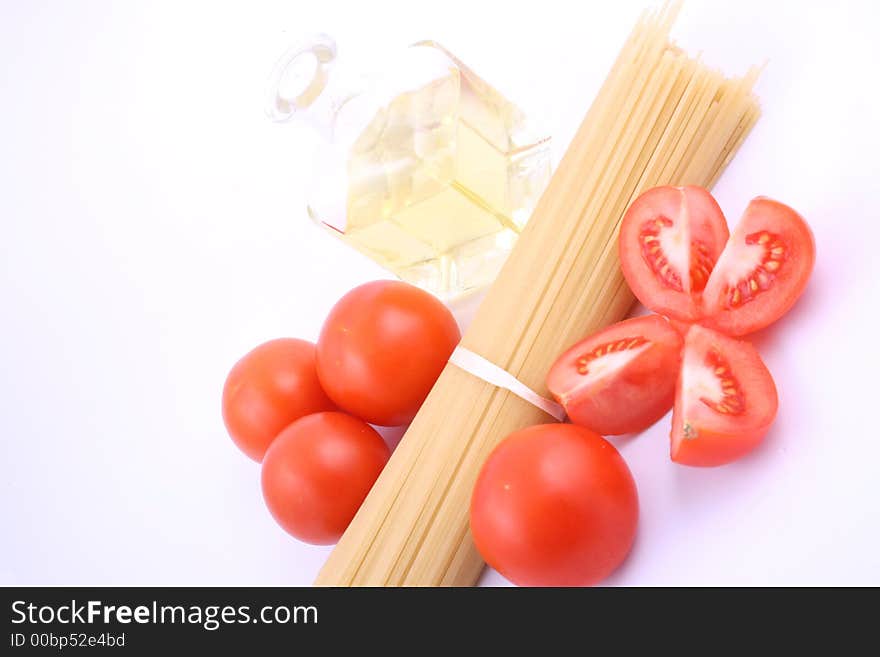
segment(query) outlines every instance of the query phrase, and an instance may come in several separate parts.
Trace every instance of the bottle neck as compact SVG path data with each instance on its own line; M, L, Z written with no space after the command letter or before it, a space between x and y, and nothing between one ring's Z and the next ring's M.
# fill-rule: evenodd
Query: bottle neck
M337 115L343 104L357 94L357 90L345 88L333 71L337 54L335 41L327 35L319 34L310 37L286 51L275 65L269 80L266 114L274 121L285 122L295 118L305 121L325 138L332 139Z

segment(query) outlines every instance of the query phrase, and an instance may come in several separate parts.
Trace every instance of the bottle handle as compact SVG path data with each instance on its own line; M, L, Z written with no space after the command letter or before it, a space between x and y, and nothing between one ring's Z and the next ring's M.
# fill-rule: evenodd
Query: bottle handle
M274 121L281 122L289 120L298 113L308 110L326 88L330 69L335 61L337 52L335 40L327 34L319 33L307 37L287 50L278 60L269 77L265 110L268 117Z

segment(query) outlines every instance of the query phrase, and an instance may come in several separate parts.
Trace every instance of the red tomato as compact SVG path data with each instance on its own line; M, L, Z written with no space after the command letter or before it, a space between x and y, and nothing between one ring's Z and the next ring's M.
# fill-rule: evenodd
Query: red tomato
M282 528L298 539L313 544L331 544L338 540L350 523L390 456L390 451L378 433L363 421L340 412L323 412L301 418L282 431L266 452L262 467L261 480L264 499L272 515Z
M373 424L384 426L397 426L411 421L441 372L460 338L459 328L450 311L438 300L423 290L399 281L375 281L358 287L346 294L332 309L322 329L317 346L317 367L320 380L328 395L343 409Z
M787 205L759 196L750 203L714 268L703 294L706 317L701 322L731 335L744 335L769 325L787 312L804 290L815 261L815 246L812 233L802 217Z
M588 429L568 424L550 424L530 427L513 433L498 445L484 464L473 492L470 510L470 526L477 547L486 561L514 583L525 586L584 586L600 582L624 560L633 543L638 517L638 498L635 483L625 462L612 444Z
M631 206L622 220L619 241L619 252L622 270L633 293L647 308L676 320L693 321L700 316L699 297L706 285L710 274L724 247L729 234L723 213L709 192L699 187L667 187L656 187L641 195Z
M672 407L683 342L680 333L660 316L650 315L627 320L605 328L573 346L559 357L547 376L547 387L556 400L563 405L571 421L603 435L612 435L640 431L652 425Z
M281 430L295 420L312 413L336 408L321 388L315 368L315 346L309 342L288 337L267 342L255 348L235 364L227 377L222 394L222 414L227 430L235 443L249 457L260 463L268 446Z
M747 342L735 339L695 324L686 335L682 369L678 380L672 421L671 444L672 461L691 466L713 466L725 464L743 456L759 444L775 418L778 404L774 381L755 348Z

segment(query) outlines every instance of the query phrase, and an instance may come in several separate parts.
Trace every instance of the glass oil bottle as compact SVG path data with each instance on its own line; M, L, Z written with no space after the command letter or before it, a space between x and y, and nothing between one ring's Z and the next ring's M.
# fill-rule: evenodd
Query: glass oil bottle
M336 69L336 44L330 37L319 35L287 52L277 64L270 84L267 114L278 122L302 117L327 137L327 145L319 155L309 197L308 214L342 239L406 281L419 286L448 301L493 282L548 181L551 169L548 137L532 133L523 112L439 44L429 40L414 44L377 76L352 77Z

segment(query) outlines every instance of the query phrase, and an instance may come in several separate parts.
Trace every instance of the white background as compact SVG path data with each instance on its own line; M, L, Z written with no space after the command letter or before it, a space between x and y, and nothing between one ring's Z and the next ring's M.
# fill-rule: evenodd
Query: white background
M329 31L355 60L422 38L438 39L538 118L555 137L557 157L572 136L643 2L310 2L1 2L0 12L0 584L309 584L329 550L300 544L275 526L261 500L258 466L239 453L223 430L219 409L222 381L236 358L265 339L286 335L315 339L325 313L343 292L383 272L309 224L304 212L303 187L316 141L303 126L270 124L262 115L263 83L277 55L302 32ZM818 261L808 292L788 317L756 339L781 392L779 417L761 449L738 463L710 471L682 468L668 461L668 419L620 446L638 481L642 512L636 548L609 584L880 584L880 433L877 429L879 260L877 13L873 2L690 1L675 30L683 45L733 74L769 59L758 89L766 113L715 191L733 223L752 196L765 193L793 205L807 217L817 235ZM489 572L482 582L501 585L503 578Z

